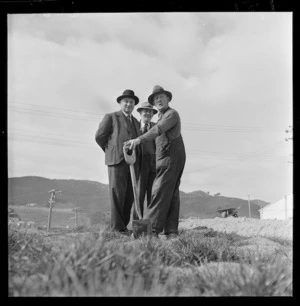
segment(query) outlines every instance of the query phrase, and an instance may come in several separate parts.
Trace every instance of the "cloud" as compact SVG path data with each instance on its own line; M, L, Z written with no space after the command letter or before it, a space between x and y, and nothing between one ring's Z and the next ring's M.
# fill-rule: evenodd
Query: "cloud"
M94 14L10 15L8 22L8 93L10 102L38 104L39 113L9 112L9 128L43 132L46 139L52 133L60 135L62 139L77 137L94 142L94 134L104 114L120 109L115 99L126 89L133 89L141 101L146 101L154 85L159 84L174 94L170 106L179 111L183 127L182 132L188 153L193 149L223 153L224 165L229 164L236 170L253 170L253 164L245 168L239 163L232 163L224 158L230 153L246 153L262 147L266 142L271 143L283 137L278 133L244 133L240 130L233 132L205 130L204 126L269 126L286 127L291 124L292 100L291 14L287 13L150 13L110 14ZM103 153L97 146L88 153L79 143L77 149L66 146L53 145L52 157L46 167L41 160L49 157L49 146L31 142L29 147L14 144L11 150L14 165L13 171L35 172L33 164L21 165L23 156L33 160L36 154L43 157L38 162L41 170L51 174L51 167L64 175L75 173L76 167L72 167L72 161L77 164L85 157L84 171L80 171L82 176L108 178ZM186 190L206 188L211 189L207 184L229 190L225 183L232 170L227 167L228 172L216 166L222 159L204 157L201 153L188 158L182 185ZM273 167L266 162L257 160L257 167ZM83 110L76 115L87 120L70 118L75 110ZM54 159L61 160L66 165L59 170ZM199 172L188 174L189 169L199 169ZM238 185L238 179L232 178L233 183ZM50 112L53 116L45 116L46 112ZM134 111L134 115L139 118L138 112ZM61 117L57 113L66 115Z

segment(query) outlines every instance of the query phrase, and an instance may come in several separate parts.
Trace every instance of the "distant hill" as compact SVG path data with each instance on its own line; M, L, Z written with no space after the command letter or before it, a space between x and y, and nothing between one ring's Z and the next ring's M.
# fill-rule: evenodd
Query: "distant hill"
M109 212L110 210L109 192L108 185L93 181L85 180L53 179L49 179L41 177L29 176L24 177L16 177L8 179L8 205L25 205L29 203L37 203L37 206L46 207L51 194L47 192L54 189L63 191L57 195L55 207L60 208L66 208L79 207L84 211L88 213L92 213L96 211ZM236 207L240 207L239 211L239 215L248 217L249 213L248 206L248 201L238 198L226 197L219 195L210 195L207 193L199 190L190 193L180 192L181 202L180 216L183 218L191 216L205 218L210 218L218 216L217 210L223 208ZM261 200L251 200L251 218L259 218L259 209L269 203Z
M191 193L185 193L181 192L181 215L184 217L196 217L211 218L219 215L216 210L220 209L233 207L237 208L240 207L238 211L241 217L249 217L249 211L248 200L237 198L221 196L203 195L205 194L196 196ZM260 218L259 211L260 208L268 204L269 203L259 200L251 200L251 218ZM259 205L256 203L260 203Z
M46 207L50 196L49 191L54 189L63 191L57 194L56 199L55 207L64 208L81 207L82 210L88 212L101 210L106 211L110 211L108 185L92 181L84 180L47 179L48 178L28 176L24 177L8 178L8 205L25 205L29 203L36 203L40 206Z

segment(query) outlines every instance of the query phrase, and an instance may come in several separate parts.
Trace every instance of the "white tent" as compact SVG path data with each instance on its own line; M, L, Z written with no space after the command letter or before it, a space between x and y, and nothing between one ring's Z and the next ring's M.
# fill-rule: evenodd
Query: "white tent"
M293 194L288 194L282 199L276 202L266 205L266 206L259 210L260 214L260 219L274 219L283 220L292 219L293 217Z

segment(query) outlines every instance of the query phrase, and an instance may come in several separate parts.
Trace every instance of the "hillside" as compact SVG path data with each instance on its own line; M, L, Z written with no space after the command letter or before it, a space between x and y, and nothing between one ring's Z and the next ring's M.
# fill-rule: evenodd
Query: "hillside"
M53 189L62 191L62 193L57 193L55 207L60 208L80 207L84 211L88 212L101 210L106 211L110 211L109 200L108 185L102 184L97 182L85 180L73 180L53 179L49 179L41 177L31 177L8 178L8 205L25 205L29 203L36 203L40 206L45 207L47 204L50 197L49 191Z
M14 205L21 206L30 203L37 203L37 207L44 207L47 205L50 195L48 191L52 189L61 190L62 193L57 194L55 208L66 208L79 207L85 212L91 213L96 211L109 212L110 208L108 185L93 181L80 180L49 179L41 177L25 176L27 177L17 177L8 179L8 205ZM210 195L205 192L199 190L190 193L180 192L181 200L181 206L180 217L185 218L191 216L205 218L210 218L218 216L217 210L221 208L236 207L240 207L239 211L239 215L248 217L249 213L247 200L232 197L216 196ZM251 218L259 218L259 213L260 205L264 206L269 203L260 200L251 200Z

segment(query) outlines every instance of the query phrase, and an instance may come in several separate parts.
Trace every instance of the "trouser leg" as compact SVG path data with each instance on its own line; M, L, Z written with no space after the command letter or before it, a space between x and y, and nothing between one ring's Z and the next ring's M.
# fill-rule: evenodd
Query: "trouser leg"
M112 166L108 166L109 186L111 206L111 228L120 231L125 230L129 220L127 222L128 216L127 217L128 210L130 216L130 210L132 206L133 201L133 197L130 191L132 188L130 184L130 176L129 167L124 160L120 163Z
M158 168L154 181L152 189L152 196L150 205L148 207L147 212L145 219L149 218L152 222L153 230L160 232L164 229L165 234L178 233L178 228L180 205L180 197L179 190L180 182L184 167L185 163L185 156L183 155L179 162L171 163L169 167L163 168Z
M146 194L147 202L147 206L148 208L151 202L152 193L152 189L155 177L156 177L156 172L150 171L148 175L147 188Z
M180 207L180 194L179 192L180 178L177 182L171 201L166 220L164 228L164 233L167 234L172 234L170 233L178 234L179 215Z
M164 233L167 234L172 234L170 233L178 234L179 215L180 211L180 195L179 188L183 171L184 170L185 162L185 153L180 160L180 163L177 164L175 168L174 178L176 182L175 184L174 191L172 197L165 224L164 229Z
M126 191L125 200L123 211L123 216L125 228L129 224L130 218L131 209L133 204L134 198L132 183L130 175L130 173L128 174L127 183L127 187Z
M152 229L157 232L161 232L163 230L168 212L173 194L174 189L175 185L174 176L173 178L174 167L162 167L157 169L156 177L155 178L152 189L152 195L151 202L147 209L145 213L145 219L150 219L152 223Z

